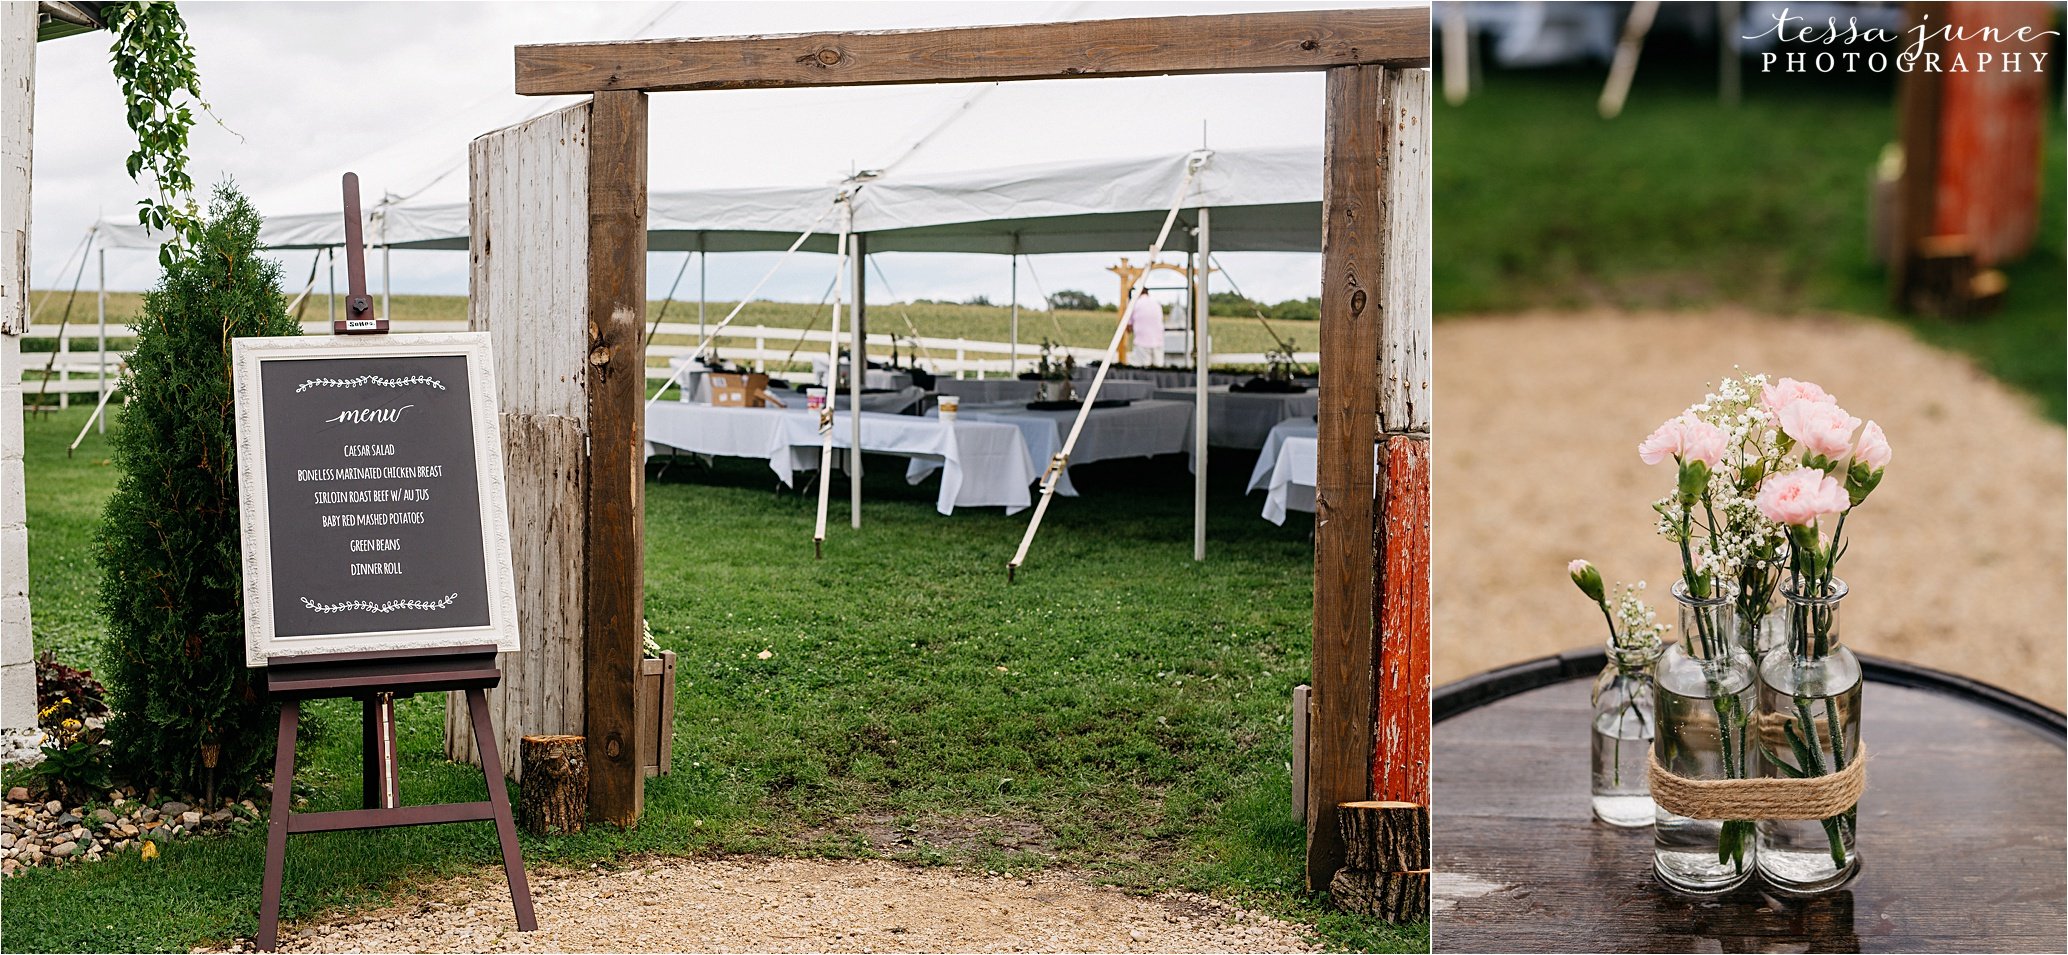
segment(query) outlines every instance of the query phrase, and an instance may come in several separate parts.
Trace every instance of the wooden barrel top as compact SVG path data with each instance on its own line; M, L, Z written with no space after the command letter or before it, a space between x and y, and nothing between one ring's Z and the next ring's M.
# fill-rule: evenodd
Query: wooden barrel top
M1599 650L1546 658L1450 684L1435 695L1432 927L1436 952L2059 951L2068 940L2068 754L2062 714L1991 686L1867 656L1863 733L1875 753L1860 811L1861 873L1847 888L1806 903L1767 897L1754 881L1727 897L1696 900L1669 893L1652 877L1650 829L1616 829L1592 820L1589 805L1588 682L1604 664Z

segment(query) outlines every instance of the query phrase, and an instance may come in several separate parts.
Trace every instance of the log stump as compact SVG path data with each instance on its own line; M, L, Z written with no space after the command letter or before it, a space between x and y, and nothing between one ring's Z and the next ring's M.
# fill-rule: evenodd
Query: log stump
M1428 807L1419 804L1390 801L1357 801L1338 804L1337 821L1345 855L1345 865L1332 877L1329 890L1336 906L1345 911L1376 916L1398 924L1428 919L1430 893L1430 837Z
M578 735L541 735L521 737L522 774L520 783L521 825L526 832L538 836L579 833L583 831L587 810L589 776L585 751L585 737Z
M1373 872L1400 872L1429 869L1430 837L1428 808L1414 803L1386 801L1361 801L1340 804L1337 817L1338 826L1345 852L1345 868Z
M1394 923L1426 922L1429 912L1430 886L1430 870L1399 872L1378 872L1342 869L1331 880L1330 891L1335 904L1344 911L1377 916Z

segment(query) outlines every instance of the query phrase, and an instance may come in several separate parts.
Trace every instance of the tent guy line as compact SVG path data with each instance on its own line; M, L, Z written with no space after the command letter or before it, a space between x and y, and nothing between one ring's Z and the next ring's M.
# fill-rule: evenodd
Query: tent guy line
M1055 454L1042 478L1041 493L1028 527L1014 555L1007 565L1009 582L1015 579L1017 570L1023 563L1086 421L1096 402L1098 394L1118 354L1118 349L1129 325L1129 302L1124 294L1119 304L1120 317L1110 341L1061 449ZM1208 164L1213 155L1211 150L1200 149L1188 155L1185 171L1159 233L1147 252L1146 261L1154 262L1161 253L1197 176ZM1203 382L1207 374L1206 364L1201 361L1197 372ZM1206 464L1203 460L1194 463L1203 472Z

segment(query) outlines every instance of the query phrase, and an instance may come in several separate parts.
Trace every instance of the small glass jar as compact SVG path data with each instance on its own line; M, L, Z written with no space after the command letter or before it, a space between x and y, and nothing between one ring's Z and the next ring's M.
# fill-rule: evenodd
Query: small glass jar
M1651 670L1663 649L1661 645L1622 649L1612 638L1607 645L1607 663L1594 686L1592 732L1592 811L1595 818L1610 825L1627 829L1652 826L1656 809L1649 791L1648 759L1657 725Z
M1787 639L1785 609L1776 608L1750 623L1750 650L1756 663L1764 661L1770 653L1783 649ZM1741 627L1746 626L1746 622L1741 619Z
M1679 608L1680 640L1668 646L1654 668L1658 724L1653 751L1658 763L1673 775L1700 780L1748 778L1752 772L1747 734L1757 697L1757 681L1752 659L1740 640L1738 618L1730 597L1693 597L1684 580L1676 582L1671 590ZM1680 816L1660 805L1655 811L1655 875L1668 887L1685 894L1712 895L1728 892L1748 881L1755 869L1756 849L1754 827L1750 820L1711 820Z
M1831 577L1818 593L1806 594L1783 588L1786 645L1766 655L1760 667L1761 738L1767 775L1797 778L1822 776L1842 772L1858 760L1863 674L1858 658L1840 642L1839 605L1849 590L1843 580ZM1824 820L1764 820L1758 823L1759 843L1758 867L1766 883L1779 894L1800 897L1831 891L1849 882L1859 868L1856 840L1857 808Z

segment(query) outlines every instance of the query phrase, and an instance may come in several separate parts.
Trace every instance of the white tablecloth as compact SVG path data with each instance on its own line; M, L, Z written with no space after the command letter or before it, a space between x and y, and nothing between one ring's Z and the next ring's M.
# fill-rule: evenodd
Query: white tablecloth
M1116 366L1108 374L1108 382L1122 380L1150 382L1155 388L1170 388L1191 387L1196 381L1196 372L1189 369L1143 369ZM1209 371L1209 386L1229 385L1249 379L1253 375ZM1095 367L1080 367L1079 376L1087 380L1096 371Z
M949 428L937 419L864 412L861 417L863 451L911 457L906 479L916 485L937 470L943 472L936 510L945 515L960 507L1002 506L1011 514L1031 503L1029 487L1040 475L1017 428L998 423L962 419ZM649 456L657 449L673 449L692 453L765 459L784 485L792 484L796 471L817 469L821 444L816 414L802 408L722 408L692 403L661 401L648 406L645 424ZM836 448L851 448L852 422L847 412L834 415L833 443Z
M923 389L908 385L900 389L891 391L865 392L861 397L861 408L866 413L902 414L920 404L927 395ZM802 390L775 389L770 393L785 403L789 409L805 408L809 396ZM844 410L850 406L850 392L842 391L836 397L835 410Z
M1266 490L1263 516L1275 524L1283 524L1288 510L1314 512L1318 465L1318 425L1315 421L1294 419L1282 422L1270 430L1246 491Z
M1313 390L1296 394L1252 393L1234 392L1227 386L1209 387L1208 411L1209 415L1208 444L1215 447L1254 449L1263 448L1272 429L1282 422L1303 419L1311 421L1318 409L1318 393ZM1195 387L1161 388L1155 392L1155 399L1191 402L1197 397Z
M1190 453L1191 406L1178 402L1141 400L1125 407L1093 409L1069 461L1074 465L1106 460ZM1033 411L1021 404L963 405L961 418L1014 424L1020 427L1030 454L1044 470L1053 454L1060 449L1076 417L1077 411ZM1071 493L1067 470L1058 486L1059 493Z
M865 388L880 389L901 389L913 386L913 377L909 371L869 367L865 369L863 384ZM825 381L827 361L821 353L812 359L811 363L813 380L821 382ZM842 380L846 380L849 363L844 357L841 361Z
M1019 402L1024 403L1034 400L1037 382L1012 378L955 380L944 378L936 380L936 394L958 396L965 405L988 403ZM1109 378L1101 387L1101 399L1138 400L1150 398L1155 387L1152 383L1141 381L1122 381ZM1088 391L1090 379L1081 379L1076 383L1079 394Z

